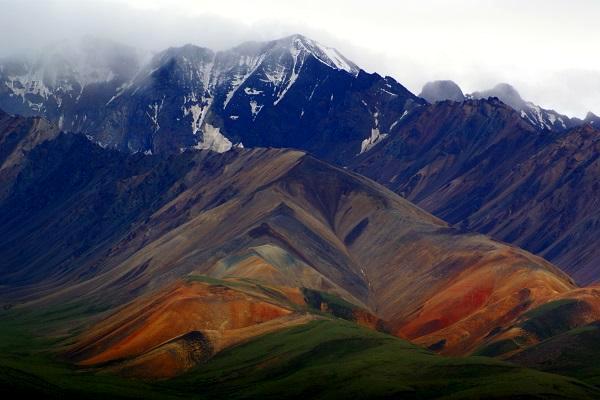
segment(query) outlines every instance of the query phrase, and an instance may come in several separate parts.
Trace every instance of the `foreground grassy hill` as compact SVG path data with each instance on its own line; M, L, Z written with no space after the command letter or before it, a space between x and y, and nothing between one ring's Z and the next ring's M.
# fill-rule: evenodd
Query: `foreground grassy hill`
M446 358L386 334L361 327L354 323L321 315L311 322L264 335L225 350L199 366L173 379L147 381L122 378L100 369L75 367L61 361L57 354L71 343L78 330L62 331L62 326L76 327L89 316L100 311L87 308L81 303L67 308L30 311L4 311L0 318L0 394L32 395L45 398L206 398L350 398L457 399L592 399L600 397L600 391L575 379L533 370L485 357Z

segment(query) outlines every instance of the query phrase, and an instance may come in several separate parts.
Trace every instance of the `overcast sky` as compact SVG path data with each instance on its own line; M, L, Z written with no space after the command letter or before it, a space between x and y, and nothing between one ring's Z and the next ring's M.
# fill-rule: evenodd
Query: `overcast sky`
M301 33L337 49L368 71L392 76L418 95L424 82L435 79L453 79L467 92L489 88L499 82L509 82L517 88L525 99L570 115L582 117L589 109L600 115L600 0L294 0L0 0L0 54L43 46L50 42L86 35L105 37L155 51L168 46L192 43L221 50L247 40L268 40L294 33Z

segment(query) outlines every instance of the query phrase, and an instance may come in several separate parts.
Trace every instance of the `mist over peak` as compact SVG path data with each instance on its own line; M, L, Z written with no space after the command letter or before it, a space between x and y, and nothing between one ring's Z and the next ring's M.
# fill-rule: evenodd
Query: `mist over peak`
M428 102L433 103L439 101L449 100L456 101L463 101L465 97L461 89L454 81L448 80L439 80L426 83L423 87L419 96L427 100Z
M456 0L452 5L436 1L434 5L376 3L367 8L357 2L329 1L323 4L309 1L302 5L261 0L248 4L239 0L230 0L212 4L190 0L78 0L2 0L0 18L0 56L42 48L53 42L88 35L108 38L146 51L155 52L189 43L219 51L231 48L247 41L269 41L299 33L335 49L367 71L391 76L417 94L426 82L445 77L452 79L466 92L475 92L499 82L508 82L519 88L523 97L545 108L556 109L568 115L583 118L588 111L600 113L600 94L596 89L600 84L600 56L588 50L595 47L594 35L597 31L592 16L600 14L600 3L580 0L581 7L566 7L565 2L533 0L526 5L509 2L493 2L484 7L465 0ZM556 54L586 54L585 66L575 57L561 57ZM464 36L476 31L481 33L476 37L471 37L470 46L463 46ZM537 46L518 46L514 43L535 42ZM559 27L554 22L559 15L565 21ZM504 32L508 20L512 27L511 32ZM410 40L417 33L419 40ZM428 29L422 30L426 20ZM515 21L514 15L522 16Z
M525 106L525 102L515 87L507 83L499 83L492 88L487 90L479 91L473 93L470 95L474 98L480 98L497 97L505 103L518 110L520 110Z

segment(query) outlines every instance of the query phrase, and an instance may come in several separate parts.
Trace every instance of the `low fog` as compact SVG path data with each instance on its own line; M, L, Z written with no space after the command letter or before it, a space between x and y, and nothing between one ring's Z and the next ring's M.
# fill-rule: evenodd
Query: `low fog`
M286 2L271 0L245 1L232 0L0 0L0 57L39 51L50 46L84 37L107 38L151 53L168 47L191 43L219 50L250 40L269 40L300 32L326 45L335 47L365 70L391 76L418 94L423 84L433 79L451 79L458 83L465 93L491 88L498 82L512 83L525 99L572 116L583 117L590 110L600 115L600 53L597 49L600 42L600 2L593 0L533 0L525 2L514 0L468 0L384 1L331 0Z

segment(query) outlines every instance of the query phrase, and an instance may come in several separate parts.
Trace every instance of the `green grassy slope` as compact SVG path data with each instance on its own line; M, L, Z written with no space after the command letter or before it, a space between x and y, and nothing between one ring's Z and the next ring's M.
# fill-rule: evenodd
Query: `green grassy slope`
M58 309L29 312L4 312L0 317L0 398L15 398L27 396L56 399L78 399L83 396L94 399L117 398L166 398L168 393L157 394L149 385L142 382L132 382L118 377L79 370L70 364L60 361L56 355L56 348L69 341L71 332L57 334L59 327L67 323L76 326L78 319L97 311L78 305Z
M593 374L581 374L582 369L595 369L598 362L592 357L600 354L600 343L593 338L600 339L600 325L591 325L586 329L581 330L577 327L588 325L584 322L588 315L594 315L594 311L588 303L574 299L561 299L546 303L525 313L516 325L523 332L514 338L507 338L485 344L473 354L483 356L509 358L529 367L576 377L592 378L596 384L600 382ZM532 345L532 340L540 342ZM600 364L597 369L599 373Z
M576 328L555 336L523 351L514 356L510 359L519 364L550 372L576 377L596 386L600 387L600 323L595 323L584 327Z
M230 349L218 355L207 365L162 385L170 388L185 387L195 392L212 396L234 398L277 397L300 398L338 398L473 399L541 398L548 399L571 398L575 399L592 398L600 394L575 380L526 369L484 357L445 358L385 334L365 329L344 321L323 320L265 336L247 344Z
M454 358L441 357L397 338L340 320L319 320L303 326L279 331L222 352L207 363L184 375L170 380L155 382L128 380L97 371L81 370L59 361L50 349L56 349L69 340L69 336L49 338L47 334L66 321L75 321L88 311L78 306L49 313L4 313L0 318L0 394L36 395L46 398L187 398L328 398L485 399L591 399L600 397L600 392L574 379L535 371L484 357Z

